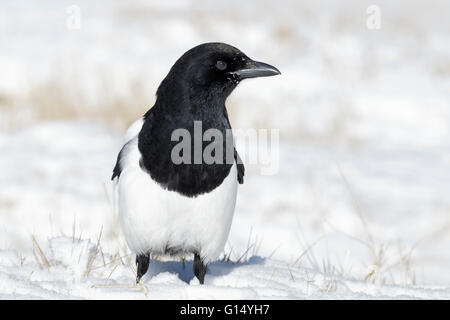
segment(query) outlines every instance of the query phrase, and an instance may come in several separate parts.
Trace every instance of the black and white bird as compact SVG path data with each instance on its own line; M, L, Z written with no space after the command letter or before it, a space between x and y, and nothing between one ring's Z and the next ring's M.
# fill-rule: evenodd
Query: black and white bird
M223 147L233 137L225 133L231 128L225 105L226 99L242 79L276 75L280 74L278 69L268 64L252 60L235 47L222 43L205 43L190 49L178 59L158 88L156 103L143 117L132 124L126 134L125 143L118 156L112 178L117 185L120 223L129 247L136 255L137 283L148 270L151 254L164 255L194 254L194 274L203 285L207 263L218 258L223 249L229 234L235 207L238 183L243 183L244 167L232 143L232 161L226 161L227 154L223 153L223 160L212 163L189 161L176 164L172 159L172 150L179 141L172 141L172 133L177 129L185 129L194 137L194 121L201 121L202 132L213 128L223 133ZM202 141L201 149L210 142ZM191 153L194 157L194 141Z

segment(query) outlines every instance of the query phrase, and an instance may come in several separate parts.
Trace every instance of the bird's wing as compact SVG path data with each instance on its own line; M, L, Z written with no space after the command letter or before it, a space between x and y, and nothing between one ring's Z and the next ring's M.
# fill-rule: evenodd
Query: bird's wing
M124 141L125 142L117 157L116 163L113 172L111 179L112 180L119 177L121 173L122 169L120 163L126 149L128 143L136 137L139 133L143 125L145 119L145 115L144 117L139 119L132 123L130 127L127 130L125 134Z
M244 183L244 179L245 169L244 165L235 147L234 152L234 157L236 162L237 168L237 177L239 184L243 184Z
M238 174L237 175L237 179L240 185L244 183L244 180L245 168L241 158L240 157L235 147L234 149L234 157L237 167ZM226 108L223 108L224 112L224 115L228 123L230 129L231 129L231 125L229 120Z
M126 146L126 144L125 144L120 151L117 157L116 163L114 168L113 170L113 174L111 178L111 180L113 180L117 177L118 179L121 173L122 169L120 165L120 162L123 155L124 150Z
M146 118L146 116L144 116L133 122L127 130L125 134L124 140L124 144L128 143L131 140L137 135L138 135L142 128L144 122Z

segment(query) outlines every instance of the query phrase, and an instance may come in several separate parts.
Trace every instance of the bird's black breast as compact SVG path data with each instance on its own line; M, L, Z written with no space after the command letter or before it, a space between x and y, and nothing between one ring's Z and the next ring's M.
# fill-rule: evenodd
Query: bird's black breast
M144 124L138 138L138 147L142 157L140 162L141 168L149 174L151 178L157 182L163 187L171 191L175 191L183 195L190 197L194 197L211 191L218 187L230 173L232 163L226 163L226 154L227 146L233 146L232 142L226 143L227 138L232 140L232 136L226 134L226 129L231 129L227 118L219 117L208 119L202 119L202 132L212 128L216 129L222 132L223 140L223 156L222 163L215 163L209 164L205 163L203 157L200 164L194 163L194 123L192 119L186 120L187 117L167 117L161 112L151 112L152 108L149 113L147 113ZM172 150L180 141L172 141L172 132L176 129L184 129L190 132L191 139L191 163L187 163L175 164L171 159ZM202 141L201 146L202 154L205 147L212 141ZM234 146L230 151L234 154Z

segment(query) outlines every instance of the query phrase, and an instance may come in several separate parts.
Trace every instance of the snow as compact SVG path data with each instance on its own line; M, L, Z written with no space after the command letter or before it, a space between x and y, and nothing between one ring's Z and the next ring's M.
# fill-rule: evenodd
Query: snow
M0 298L134 299L138 298L161 299L243 299L284 298L332 299L449 298L450 294L446 272L450 262L443 253L449 244L450 238L446 232L448 217L446 210L435 210L436 203L448 201L446 197L450 177L445 176L448 157L433 148L414 158L409 150L370 147L356 149L287 142L280 144L280 172L276 175L260 175L257 166L248 166L244 184L239 189L237 206L230 236L223 255L230 258L230 262L221 261L210 264L205 287L200 287L192 272L192 262L187 260L185 270L180 262L156 257L141 286L135 286L134 258L127 248L118 223L110 178L116 155L123 137L104 125L91 121L62 121L41 123L14 133L0 134L0 149L8 156L0 158L0 167L7 168L2 174L0 201L1 232L0 237Z
M49 240L43 250L43 254L49 262L49 267L39 265L36 260L18 257L14 252L4 250L0 251L0 299L7 299L187 299L327 299L343 298L348 299L420 299L450 298L450 288L431 288L392 286L380 286L332 275L322 274L310 269L291 266L281 261L253 256L245 262L235 263L221 261L210 264L205 283L202 287L192 273L192 261L187 261L184 269L180 262L166 261L153 261L143 283L135 285L129 280L134 276L132 268L108 254L94 254L97 249L96 244L85 240L79 240L68 237L56 237Z
M48 0L24 6L18 1L2 1L0 8L0 178L0 298L51 299L55 298L194 299L214 298L363 299L448 299L450 287L450 215L450 170L450 86L450 26L448 18L449 1L435 1L432 7L421 1L378 1L382 18L380 31L366 29L366 9L372 2L349 0L342 2L286 1L281 5L275 1L222 2L178 0L154 3L135 0L125 2L58 1ZM233 44L255 59L275 65L283 75L241 83L227 102L233 129L261 128L280 129L278 173L264 176L263 166L246 164L245 184L239 186L235 215L224 254L233 262L213 262L202 288L192 276L192 262L188 261L184 270L180 261L155 260L141 286L134 286L134 264L118 222L113 186L109 179L123 139L124 126L139 118L153 102L156 88L172 64L185 50L205 41L221 41ZM75 4L81 8L81 30L66 29L67 7ZM238 152L257 147L238 141Z

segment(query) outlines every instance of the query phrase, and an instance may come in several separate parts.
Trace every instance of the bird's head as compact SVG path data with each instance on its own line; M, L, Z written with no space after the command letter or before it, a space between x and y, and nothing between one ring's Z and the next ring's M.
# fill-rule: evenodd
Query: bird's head
M225 100L233 90L243 79L277 75L281 72L275 67L265 63L252 60L237 48L223 43L206 43L197 46L184 53L177 61L159 87L157 94L159 98L162 93L177 94L176 90L181 90L182 96L199 97L210 99Z

